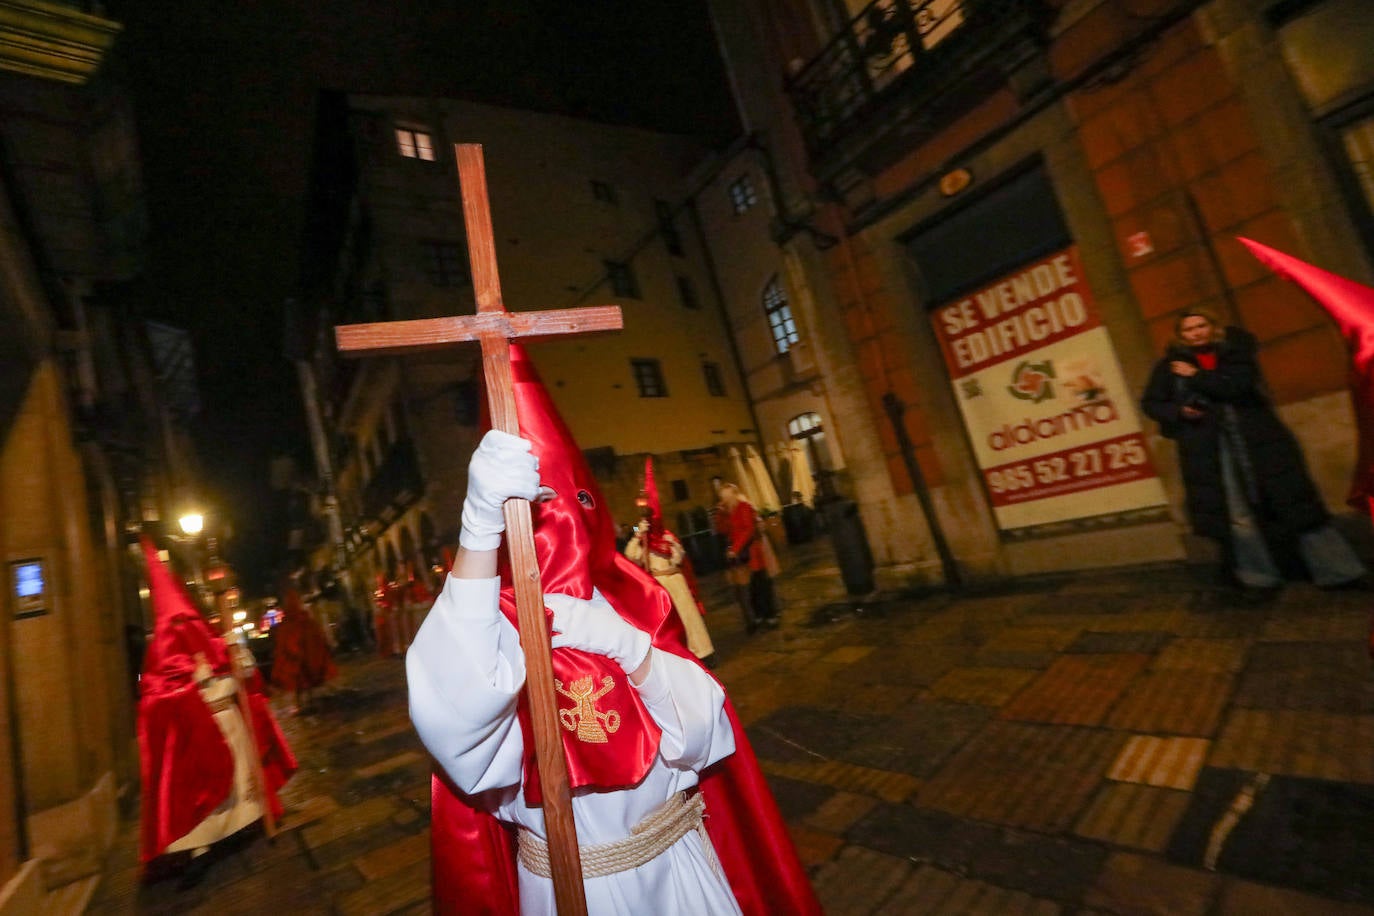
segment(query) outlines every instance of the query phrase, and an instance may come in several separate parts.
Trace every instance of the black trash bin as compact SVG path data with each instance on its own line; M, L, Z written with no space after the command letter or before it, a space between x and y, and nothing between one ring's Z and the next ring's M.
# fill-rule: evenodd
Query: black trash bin
M849 594L854 596L867 595L876 589L873 575L874 563L856 502L846 499L836 499L825 504L822 510L843 581Z
M794 503L784 506L781 513L786 539L789 544L797 544L809 542L815 537L815 510L803 503Z
M724 546L716 532L709 530L702 530L681 537L684 549L692 563L693 569L697 574L708 574L724 568Z

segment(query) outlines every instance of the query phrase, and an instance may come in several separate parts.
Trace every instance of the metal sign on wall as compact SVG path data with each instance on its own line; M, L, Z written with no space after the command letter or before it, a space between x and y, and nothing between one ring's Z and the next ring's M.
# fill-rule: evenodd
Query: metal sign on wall
M999 528L1005 537L1015 538L1158 517L1167 500L1145 445L1131 387L1127 383L1082 272L1075 245L1031 262L929 313Z
M13 603L13 615L16 620L46 615L49 611L49 588L47 567L43 559L34 557L11 561L9 565L10 573L11 599Z

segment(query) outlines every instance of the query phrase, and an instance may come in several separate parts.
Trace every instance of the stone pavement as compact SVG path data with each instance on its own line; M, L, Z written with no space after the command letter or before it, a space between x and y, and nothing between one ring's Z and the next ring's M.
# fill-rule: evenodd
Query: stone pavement
M1201 570L1177 565L1038 577L951 593L881 594L858 607L847 601L824 543L785 553L782 629L747 638L718 576L706 581L721 678L738 707L824 907L829 914L1023 913L1318 914L1374 913L1374 678L1364 645L1374 593L1324 592L1296 583L1265 607L1239 606ZM274 843L252 834L218 857L200 886L180 891L175 878L148 884L138 882L135 821L120 835L91 913L427 913L428 763L406 720L402 665L395 660L345 660L341 682L308 713L281 720L303 767L284 792L289 811Z

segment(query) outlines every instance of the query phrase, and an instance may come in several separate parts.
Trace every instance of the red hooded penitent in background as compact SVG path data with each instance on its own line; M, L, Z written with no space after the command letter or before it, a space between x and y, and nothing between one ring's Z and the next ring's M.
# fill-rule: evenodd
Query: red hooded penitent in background
M530 506L543 591L590 599L596 587L620 615L651 636L654 648L697 662L686 648L684 633L667 591L615 548L615 525L585 460L522 348L511 346L512 376L521 436L531 441L540 462L540 480L560 497ZM701 773L700 788L707 806L706 827L734 894L745 914L820 914L820 909L750 745L727 697L726 709L734 729L736 752ZM470 806L439 776L433 785L432 848L434 907L437 913L514 914L519 912L513 832L484 811ZM554 675L566 683L584 676L613 676L623 694L606 698L621 714L620 734L637 734L638 754L610 754L608 745L578 742L569 731L562 732L571 787L597 786L610 790L632 786L642 779L657 753L659 730L613 660L587 653L557 648L553 653ZM526 697L522 694L519 711L525 735L525 795L533 803L539 796ZM515 624L515 604L509 569L503 562L501 610Z
M663 520L660 499L654 473L652 456L646 456L644 491L647 506L650 511L647 544L648 550L661 556L671 558L672 550L665 535L666 530ZM679 569L686 582L700 614L704 617L706 613L705 606L701 599L697 581L691 559L684 550Z
M148 863L211 814L233 789L234 758L195 682L196 654L202 654L216 675L229 675L231 665L222 639L211 630L180 583L165 567L152 540L144 535L142 539L155 620L153 638L146 653L140 687L138 730L142 782L141 861ZM253 721L252 730L258 747L270 805L277 816L283 810L276 793L298 766L261 692L250 690L248 694Z
M271 682L284 690L303 691L317 687L336 676L337 672L323 629L304 606L299 593L295 588L287 588L282 600L283 618L273 630L274 648Z

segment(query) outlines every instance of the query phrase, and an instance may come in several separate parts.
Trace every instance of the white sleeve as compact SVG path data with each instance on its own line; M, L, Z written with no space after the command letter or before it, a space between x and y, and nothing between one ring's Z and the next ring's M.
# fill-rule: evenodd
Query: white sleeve
M516 714L518 694L525 680L524 659L519 646L518 632L498 610L500 579L459 579L450 576L406 654L411 719L424 745L460 789L470 794L519 784L524 741Z
M673 566L681 567L685 551L682 544L676 536L668 534L667 538L671 553L671 562Z
M720 684L696 663L656 648L651 654L650 673L637 689L649 712L662 730L660 753L670 765L698 771L735 752L734 734L724 707L725 694Z

